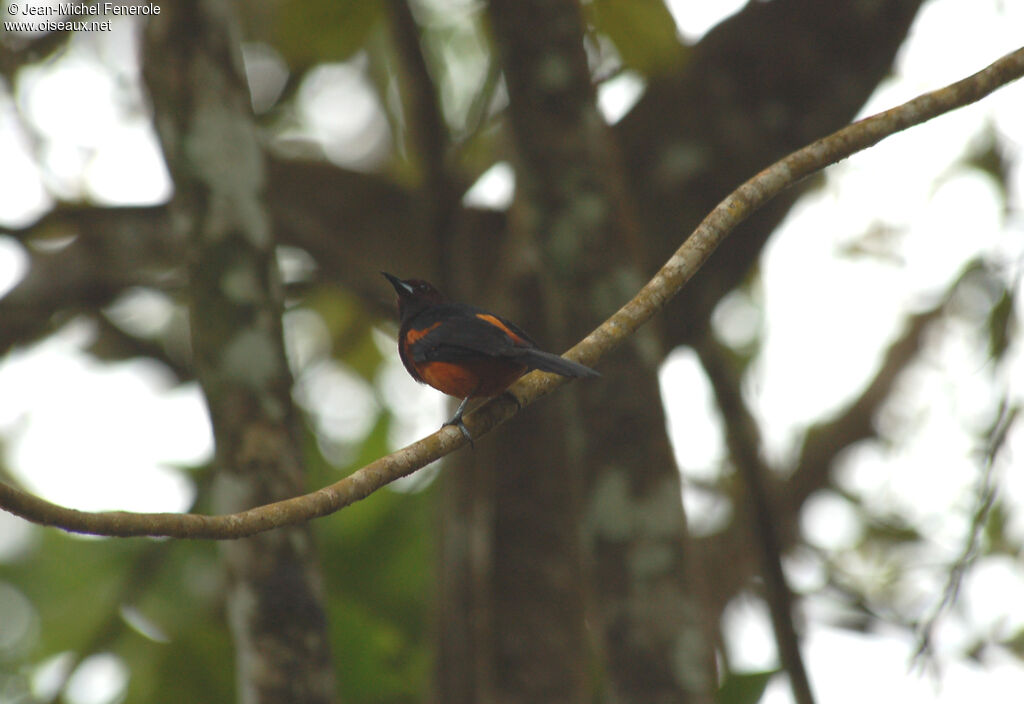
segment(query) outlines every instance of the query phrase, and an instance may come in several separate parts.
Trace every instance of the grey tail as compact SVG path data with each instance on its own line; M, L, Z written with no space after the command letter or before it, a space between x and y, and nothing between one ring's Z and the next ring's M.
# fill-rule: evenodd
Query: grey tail
M566 359L554 354L535 349L527 349L516 355L521 358L531 369L536 369L568 377L582 378L591 377L599 377L600 375L597 371L586 366Z

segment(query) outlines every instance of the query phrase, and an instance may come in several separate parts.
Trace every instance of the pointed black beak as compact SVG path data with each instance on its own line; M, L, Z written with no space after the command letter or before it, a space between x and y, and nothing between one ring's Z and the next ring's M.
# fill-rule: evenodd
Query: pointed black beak
M389 273L381 271L380 273L390 282L400 297L405 297L412 293L412 288L399 278Z

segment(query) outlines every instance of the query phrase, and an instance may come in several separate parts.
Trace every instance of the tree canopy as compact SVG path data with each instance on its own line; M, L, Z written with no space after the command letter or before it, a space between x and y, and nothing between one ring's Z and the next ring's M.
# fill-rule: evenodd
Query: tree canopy
M248 3L206 0L131 5L134 15L86 2L64 10L32 0L5 7L0 64L0 261L20 262L0 308L0 540L0 701L492 702L804 702L870 686L833 666L844 638L940 675L975 662L997 681L1022 682L1024 616L1008 596L1023 588L1020 484L1011 470L1017 418L1021 86L1024 58L1009 30L991 33L990 53L960 53L942 78L906 78L954 11L946 0L751 2L690 39L685 4L648 0L283 0ZM430 280L453 298L500 311L544 343L601 369L591 384L532 374L466 417L476 448L436 417L438 393L416 389L397 360L392 292L378 271ZM1020 10L977 6L963 17L1009 28ZM142 446L149 466L109 474L125 448ZM48 527L109 536L175 536L89 539ZM93 16L109 25L62 27Z

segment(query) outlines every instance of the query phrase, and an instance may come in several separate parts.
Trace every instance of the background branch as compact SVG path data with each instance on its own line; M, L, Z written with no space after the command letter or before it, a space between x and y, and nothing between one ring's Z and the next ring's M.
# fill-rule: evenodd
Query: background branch
M847 409L830 421L813 426L806 433L801 451L788 478L767 477L770 500L775 509L776 529L784 549L788 549L798 538L799 507L813 494L829 485L833 459L846 448L876 435L874 419L894 389L897 378L915 361L924 345L927 329L944 314L945 300L932 309L913 316L907 321L904 332L889 346L873 379ZM748 582L758 569L754 561L741 558L749 553L740 547L747 542L749 530L740 522L721 532L707 537L699 541L704 569L717 575L720 588L707 596L718 612L725 608L725 602ZM740 496L732 494L731 498L735 503L741 500Z
M814 704L814 698L801 652L799 638L794 622L794 598L786 578L782 562L782 542L777 530L778 518L771 504L766 484L772 472L762 458L762 442L757 422L742 398L740 378L727 349L714 343L710 336L706 336L695 348L713 389L723 419L730 456L743 480L742 493L746 495L745 512L750 518L738 523L747 525L760 557L765 599L768 605L781 661L788 674L794 699L799 704Z
M984 467L978 483L976 502L963 549L951 567L941 598L933 607L930 613L918 626L917 645L913 658L914 665L920 665L926 660L933 657L932 646L933 633L942 615L957 599L967 571L977 558L984 528L997 496L997 486L993 477L996 458L1004 447L1008 435L1020 412L1020 408L1009 404L1005 398L988 435L987 446L984 451Z

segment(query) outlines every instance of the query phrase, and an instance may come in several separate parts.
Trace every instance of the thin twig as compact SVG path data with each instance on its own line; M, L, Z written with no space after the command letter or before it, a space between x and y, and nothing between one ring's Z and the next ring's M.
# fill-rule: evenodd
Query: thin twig
M436 241L437 263L441 282L450 290L452 281L450 240L452 231L451 221L463 189L448 167L452 146L450 132L441 107L437 83L431 73L421 31L410 6L410 0L388 0L397 57L405 79L402 83L403 104L408 114L405 120L411 151L422 170L420 203L424 210L430 236Z
M1004 397L986 444L983 469L978 481L976 504L968 530L966 543L949 571L941 599L934 606L930 614L920 624L917 630L917 646L911 660L911 667L923 667L932 656L933 632L943 614L958 598L964 577L977 558L983 531L997 496L997 487L994 477L995 459L1004 444L1008 434L1020 411L1019 407L1010 405Z
M748 521L761 563L765 599L768 605L781 661L788 674L793 697L797 704L814 704L814 698L801 652L799 638L793 619L793 595L786 578L782 563L782 545L765 482L771 471L761 456L762 441L757 422L741 397L738 375L730 366L727 351L706 336L695 348L710 382L722 415L729 455L742 477L751 515Z
M1024 74L1024 48L1006 55L974 75L874 116L858 121L787 156L748 180L718 205L637 295L569 351L567 357L592 366L653 317L692 278L730 231L778 193L816 171L867 148L893 134L957 108L977 101ZM365 497L398 478L407 475L466 444L459 430L448 427L370 464L338 482L308 494L232 514L214 516L189 514L114 512L93 513L64 508L0 482L0 507L27 520L75 532L114 536L160 536L201 539L235 539L329 514ZM510 388L518 403L506 394L483 405L464 420L476 439L482 436L526 406L565 383L564 378L535 371Z

